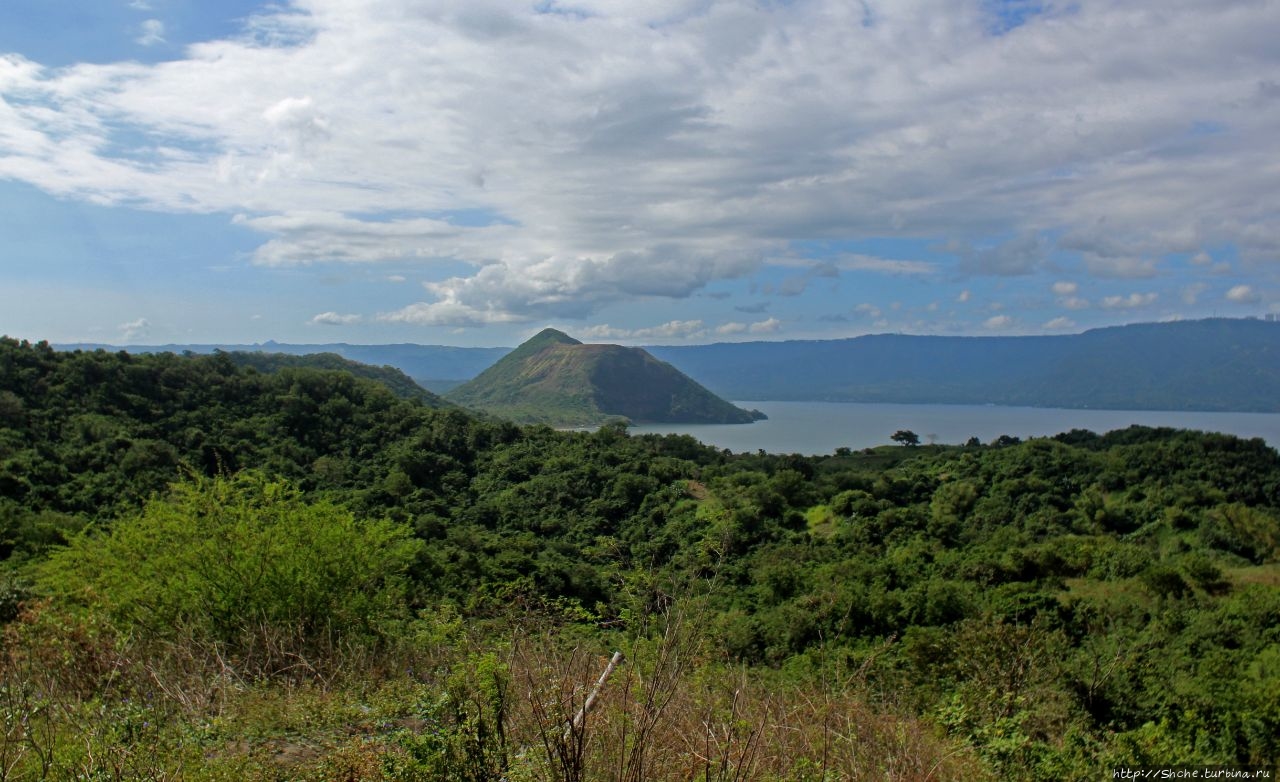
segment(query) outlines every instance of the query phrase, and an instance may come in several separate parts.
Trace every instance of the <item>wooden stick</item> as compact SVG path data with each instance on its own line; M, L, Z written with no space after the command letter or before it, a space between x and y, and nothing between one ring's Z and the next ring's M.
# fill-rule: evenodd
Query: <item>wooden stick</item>
M626 659L621 651L615 651L612 657L581 708L567 726L563 738L567 741L574 730L580 729L588 713L592 708L601 690L617 665L621 664Z

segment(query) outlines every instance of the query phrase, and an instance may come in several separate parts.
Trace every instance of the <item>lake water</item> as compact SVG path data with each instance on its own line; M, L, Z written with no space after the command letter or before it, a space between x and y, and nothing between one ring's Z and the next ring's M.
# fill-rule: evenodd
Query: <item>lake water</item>
M1280 414L1159 411L1126 411L987 406L804 402L734 402L740 407L762 410L770 419L743 425L647 425L630 427L630 433L687 433L704 443L738 452L763 450L774 453L829 454L839 447L861 448L891 444L890 435L903 428L915 432L923 443L961 444L975 436L985 444L1003 434L1023 438L1049 436L1077 428L1102 433L1136 424L1228 433L1248 438L1263 437L1273 448L1280 444Z

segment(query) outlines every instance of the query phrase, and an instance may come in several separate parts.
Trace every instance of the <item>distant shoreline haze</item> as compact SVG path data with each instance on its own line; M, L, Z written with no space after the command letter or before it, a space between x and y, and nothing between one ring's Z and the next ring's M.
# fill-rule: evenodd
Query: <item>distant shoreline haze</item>
M839 401L873 403L956 404L1073 409L1280 412L1280 323L1265 320L1216 318L1204 320L1137 324L1096 329L1073 335L1009 337L964 337L881 334L834 340L725 343L644 348L721 397L752 403L759 401ZM176 345L127 347L132 352L229 350L299 354L327 351L361 363L394 366L428 389L443 392L480 374L512 350L507 348L472 348L414 345L292 345L269 342L257 345ZM64 345L60 349L89 348L121 349L104 345Z

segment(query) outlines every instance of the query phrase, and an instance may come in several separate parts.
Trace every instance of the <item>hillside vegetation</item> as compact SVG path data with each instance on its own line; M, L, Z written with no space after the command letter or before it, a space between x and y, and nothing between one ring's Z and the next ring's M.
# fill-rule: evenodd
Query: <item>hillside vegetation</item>
M346 372L359 377L373 380L386 387L401 398L418 400L431 407L446 407L450 404L436 394L419 385L402 371L392 366L373 366L348 359L334 353L317 353L301 355L292 355L281 353L249 352L231 352L226 354L236 366L250 367L260 372L272 373L285 369L308 368Z
M597 425L614 419L638 423L662 422L681 423L748 423L762 416L736 407L714 395L671 366L657 360L642 350L614 345L584 344L554 329L546 329L511 352L473 380L450 391L447 398L461 405L522 423L544 423L557 426Z
M220 352L239 354L266 354L304 356L326 353L337 355L349 361L373 367L391 366L397 368L422 387L438 393L471 379L509 352L511 348L480 348L402 343L396 344L364 345L343 343L293 344L269 341L256 344L202 344L132 345L125 348L132 353L193 353L202 355ZM120 350L117 346L86 343L55 345L58 350Z
M456 409L434 409L344 372L299 367L265 374L222 357L69 352L0 339L0 519L3 537L0 772L6 779L639 780L1100 779L1116 764L1273 764L1280 755L1280 454L1258 439L1148 428L969 446L892 446L820 457L727 453L679 436L629 436L621 425L580 434L478 419ZM583 721L574 719L615 649L625 655Z

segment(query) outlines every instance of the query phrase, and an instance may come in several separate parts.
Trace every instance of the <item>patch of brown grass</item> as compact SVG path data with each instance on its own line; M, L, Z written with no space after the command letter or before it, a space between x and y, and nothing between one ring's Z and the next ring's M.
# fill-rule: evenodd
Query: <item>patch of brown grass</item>
M662 636L626 648L628 660L601 689L596 707L578 729L571 720L587 699L610 656L605 650L566 646L553 635L525 636L512 646L511 673L518 699L513 712L512 741L526 746L523 767L529 779L550 782L750 782L874 780L975 780L985 776L979 761L930 723L892 707L873 705L859 670L834 678L787 680L784 676L717 662L702 637L685 631L691 617L668 614Z
M1270 587L1280 587L1280 563L1275 563L1263 565L1234 568L1228 568L1224 570L1224 576L1233 584L1239 585L1250 584L1258 584Z
M552 622L514 622L505 634L492 628L473 634L443 636L419 649L310 664L270 680L238 675L214 648L194 643L141 644L119 636L89 617L71 617L39 605L7 629L0 673L0 706L7 730L0 738L0 780L56 778L62 776L204 780L300 780L331 782L425 778L406 748L405 738L442 728L427 712L479 655L498 655L508 678L505 713L506 782L834 782L846 780L971 780L983 777L979 761L926 720L872 701L858 670L830 676L793 676L728 664L705 632L707 618L673 600L628 638L612 637L628 658L600 688L594 709L576 726L572 723L603 672L612 650L604 638Z

